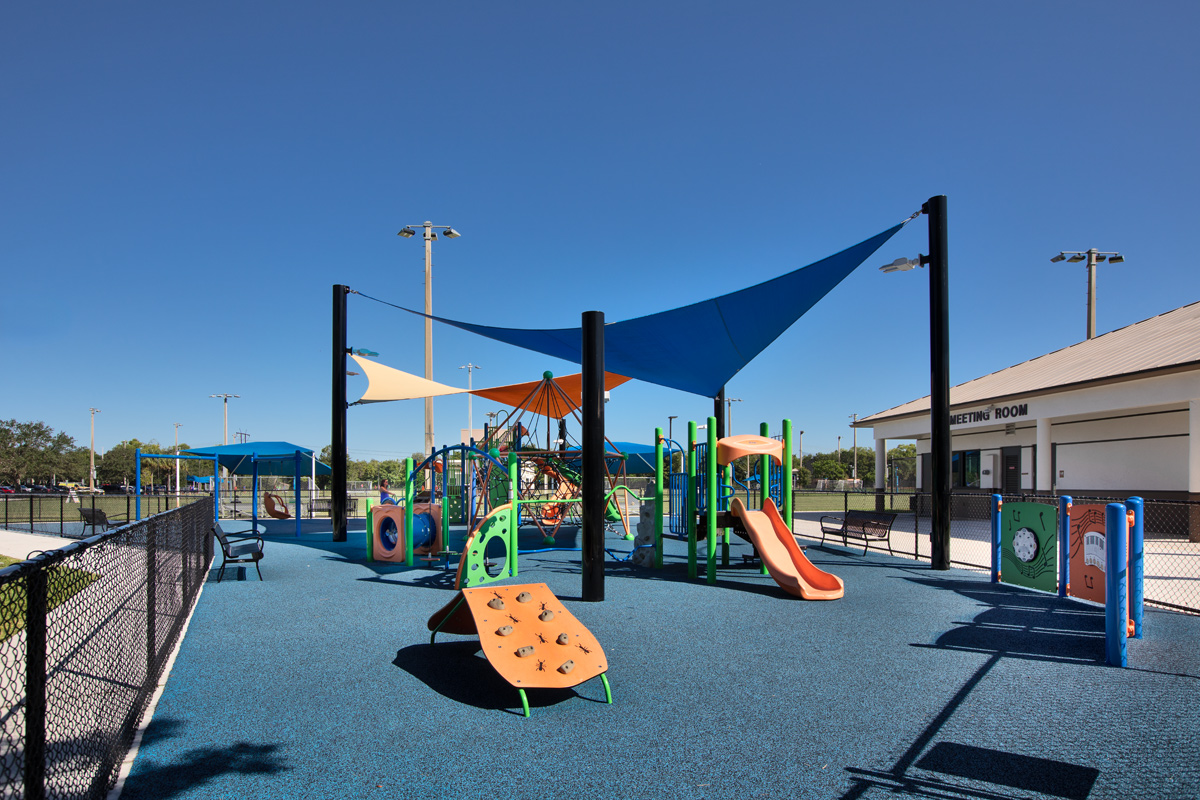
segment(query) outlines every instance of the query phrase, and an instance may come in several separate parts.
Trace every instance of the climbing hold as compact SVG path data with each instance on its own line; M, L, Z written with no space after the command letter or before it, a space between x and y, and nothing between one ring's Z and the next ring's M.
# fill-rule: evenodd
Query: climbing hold
M554 619L554 612L548 609L542 612L539 616L539 619L544 622L548 622Z
M559 635L557 639L557 643L561 645L565 645L569 644L569 638L568 634L564 632Z
M502 610L505 608L505 604L501 598L497 597L487 603L488 607L497 610Z
M516 654L518 657L523 658L530 656L534 653L534 648L531 646L524 646L517 649Z
M497 629L496 633L500 636L507 636L513 634L513 627L510 625L504 625Z
M527 603L533 600L532 595L528 592L522 592L516 596L516 600L520 603Z
M575 665L573 660L568 660L558 667L558 671L563 674L569 674L573 669Z

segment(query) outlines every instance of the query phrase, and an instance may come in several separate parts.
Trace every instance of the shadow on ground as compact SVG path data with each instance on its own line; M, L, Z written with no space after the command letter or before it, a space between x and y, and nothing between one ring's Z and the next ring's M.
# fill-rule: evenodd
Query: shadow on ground
M442 642L434 645L426 644L412 645L399 651L393 663L424 683L432 690L453 701L478 708L522 715L521 704L517 690L506 682L480 653L479 641L472 640ZM580 695L573 689L538 689L527 691L530 709L554 705Z
M180 795L191 788L202 785L227 774L256 775L277 775L290 769L277 753L281 745L238 741L223 746L197 748L183 752L180 757L167 762L148 760L139 762L136 775L130 778L121 795L123 800L163 800ZM147 728L143 736L143 746L182 735L184 724L177 719L155 717Z

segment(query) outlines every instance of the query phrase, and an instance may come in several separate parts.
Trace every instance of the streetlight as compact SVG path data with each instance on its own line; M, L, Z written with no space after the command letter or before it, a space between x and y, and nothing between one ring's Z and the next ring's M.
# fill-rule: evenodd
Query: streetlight
M841 464L841 438L840 434L837 438L837 449L838 457L837 459L840 466Z
M101 413L101 410L96 408L90 408L91 416L91 433L89 479L89 490L95 491L95 463L94 424L94 418L96 413Z
M947 200L943 194L928 198L919 211L929 216L928 227L929 256L921 255L916 259L901 258L879 269L885 273L910 270L918 266L929 265L930 358L931 380L930 403L932 498L931 531L931 569L946 570L950 568L950 474L951 452L949 368L948 235ZM882 496L876 498L881 509Z
M473 427L472 404L472 397L471 393L472 387L472 370L481 368L480 365L475 365L469 361L467 365L462 365L458 368L468 370L468 394L467 398L468 406L468 437L473 439L474 432ZM469 442L462 442L466 444Z
M803 470L803 455L802 438L804 433L803 429L798 432L798 446L800 462L800 469ZM789 472L790 475L790 469Z
M432 380L432 289L431 284L432 262L432 243L437 237L433 228L444 229L444 236L449 239L457 238L461 235L450 226L434 226L428 220L423 225L424 231L425 255L425 380ZM425 397L425 432L424 453L431 453L434 448L434 430L433 397ZM412 226L406 226L396 234L406 239L412 237L417 233Z
M854 424L857 420L857 414L855 413L851 415L853 436L853 469L852 478L857 481L857 429Z
M223 444L228 445L228 399L233 398L240 399L240 396L233 394L214 394L209 396L212 398L222 398L224 405L224 437Z
M727 398L727 406L728 410L726 427L727 435L732 435L732 416L731 411L733 402L742 402L742 399L738 398Z
M1086 338L1091 339L1095 337L1095 305L1096 283L1096 265L1106 260L1110 263L1121 263L1126 259L1119 253L1098 251L1095 247L1085 251L1062 251L1057 255L1050 258L1051 262L1056 263L1066 260L1070 263L1079 263L1086 259L1088 271Z
M177 508L179 507L180 475L180 463L177 457L175 460L175 489L177 504ZM178 430L182 423L173 423L175 431L175 455L179 456L179 443Z

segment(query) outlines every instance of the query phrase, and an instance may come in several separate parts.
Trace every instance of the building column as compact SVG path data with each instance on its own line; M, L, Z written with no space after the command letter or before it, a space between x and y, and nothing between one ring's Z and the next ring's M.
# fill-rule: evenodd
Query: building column
M876 511L885 511L885 492L887 484L887 478L886 469L887 465L886 452L886 438L875 438L875 477Z
M1051 422L1050 418L1038 418L1036 430L1036 479L1035 490L1040 493L1048 493L1052 491L1053 482L1052 465Z
M1188 474L1187 479L1187 485L1190 501L1200 501L1200 399L1189 400ZM1189 541L1194 542L1200 542L1200 506L1190 504L1188 525Z

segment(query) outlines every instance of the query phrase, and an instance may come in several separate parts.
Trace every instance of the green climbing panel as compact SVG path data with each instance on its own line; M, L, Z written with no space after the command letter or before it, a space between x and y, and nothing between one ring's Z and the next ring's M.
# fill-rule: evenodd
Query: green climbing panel
M471 588L511 577L511 564L515 563L517 553L509 551L512 538L512 506L506 505L493 509L468 540L460 564L457 582L457 588ZM500 547L491 544L496 540L500 541ZM490 559L486 555L490 548L491 554ZM497 555L502 550L503 555Z

